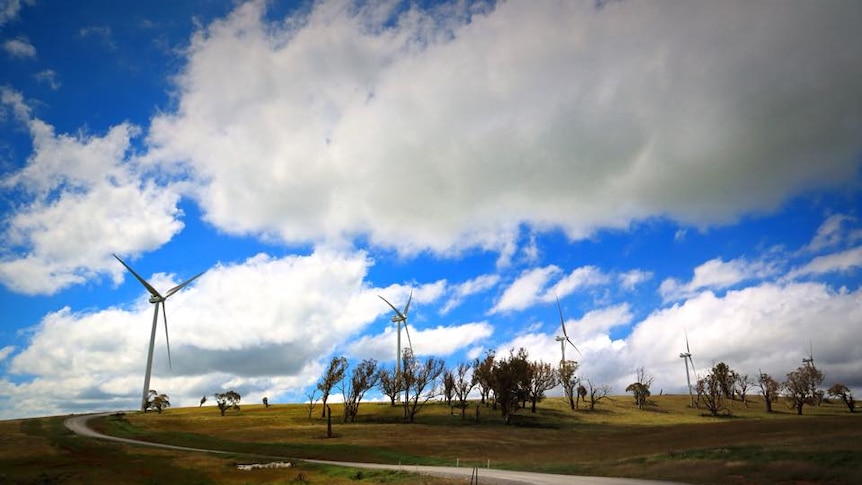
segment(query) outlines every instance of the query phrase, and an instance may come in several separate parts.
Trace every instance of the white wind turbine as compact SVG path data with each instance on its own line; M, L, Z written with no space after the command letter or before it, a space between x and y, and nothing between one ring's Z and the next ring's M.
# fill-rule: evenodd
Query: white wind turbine
M139 275L134 270L115 254L113 256L129 271L133 274L136 278L147 290L150 294L149 302L155 305L152 328L151 332L145 377L142 396L141 407L142 412L146 411L151 373L155 339L159 309L160 304L164 318L169 367L172 367L171 361L167 322L165 306L165 300L186 286L204 273L202 272L167 291L163 297L155 288Z
M562 355L561 359L561 363L566 363L565 354L565 343L568 342L582 357L582 354L567 335L564 319L560 303L557 296L556 300L558 308L563 336L559 336L555 337L556 341L560 342Z
M408 301L403 310L399 310L382 296L378 295L383 301L387 303L396 314L391 317L391 322L395 323L397 327L397 338L396 361L396 375L400 375L401 370L401 366L400 364L402 356L401 337L401 324L404 323L404 328L407 333L408 345L412 353L412 342L410 341L409 330L407 327L407 320L410 304L412 300L412 289Z
M694 367L693 363L691 359L691 355L688 338L687 337L687 332L685 332L686 348L686 352L678 354L680 358L684 359L686 370L687 383L690 396L690 406L693 407L695 406L692 386L690 380L689 363L691 366L691 371L694 372Z

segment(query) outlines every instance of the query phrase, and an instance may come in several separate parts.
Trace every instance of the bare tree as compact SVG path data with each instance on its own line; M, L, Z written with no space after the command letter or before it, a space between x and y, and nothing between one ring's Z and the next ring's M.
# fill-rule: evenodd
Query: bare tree
M226 410L233 409L239 412L240 408L239 404L241 400L241 395L233 390L231 390L224 393L217 393L214 395L216 399L218 407L222 416L224 417Z
M475 359L473 377L480 392L480 402L485 405L489 400L490 394L492 391L493 370L495 362L495 352L489 349L482 360Z
M828 395L833 397L840 398L845 404L850 412L853 413L855 412L855 401L853 397L850 389L845 385L840 383L836 383L827 390Z
M528 397L531 402L531 412L535 414L537 403L545 398L545 392L554 388L558 382L558 374L549 363L539 362L533 362L529 364L530 379L528 393Z
M643 367L641 367L636 370L636 381L628 386L627 385L626 392L632 392L636 404L639 409L643 410L651 394L650 387L654 378L651 376L647 375Z
M348 364L347 358L341 356L337 357L333 357L327 369L320 382L316 386L321 392L321 398L323 410L321 417L326 417L326 406L329 395L334 387L343 380Z
M308 398L308 402L306 405L308 413L308 419L311 420L312 418L313 411L315 404L318 400L317 395L318 388L313 388L306 392L306 397Z
M409 348L404 350L402 361L402 376L405 395L404 409L407 420L413 422L416 415L428 401L437 396L437 381L444 370L446 364L442 359L431 357L420 363Z
M342 387L342 394L344 398L344 411L343 422L354 422L355 418L358 413L359 405L366 392L376 386L379 376L377 369L377 361L373 359L365 359L357 366L353 370L347 384Z
M395 406L396 400L403 389L399 378L396 374L396 370L393 368L387 368L381 367L378 371L378 387L383 394L390 398L391 406Z
M446 368L443 373L443 397L445 401L450 408L450 414L451 412L452 404L452 400L455 395L455 390L456 382L454 372L453 370Z
M812 364L801 366L794 371L787 374L787 378L782 386L790 402L791 406L796 409L798 415L801 415L803 407L806 403L810 404L814 404L817 397L817 387L824 381L824 374L820 371Z
M160 415L164 409L171 406L169 398L166 394L160 394L154 390L149 390L147 404L145 410L155 409Z
M207 399L206 395L204 395L201 399L199 404L199 408L200 407L205 403Z
M754 384L754 380L750 378L748 374L741 375L737 373L736 376L736 382L735 386L736 392L739 396L745 406L748 407L747 400L747 394Z
M612 390L611 386L606 384L595 387L588 378L587 381L589 388L589 409L592 411L597 403L608 396Z
M576 375L579 365L576 361L563 361L560 365L559 378L565 395L569 401L570 407L574 411L577 407L576 391L580 381Z
M758 383L759 383L761 394L764 397L765 409L767 413L772 413L772 404L777 400L780 387L780 384L774 379L766 373L760 372Z
M494 362L491 385L502 413L505 423L509 425L511 415L518 409L519 405L529 386L530 376L528 357L526 350L522 348L516 353L511 349L508 358Z
M475 386L476 382L472 375L470 375L471 366L463 361L457 368L455 382L455 393L461 412L462 419L465 419L465 412L467 405L467 400L470 393Z

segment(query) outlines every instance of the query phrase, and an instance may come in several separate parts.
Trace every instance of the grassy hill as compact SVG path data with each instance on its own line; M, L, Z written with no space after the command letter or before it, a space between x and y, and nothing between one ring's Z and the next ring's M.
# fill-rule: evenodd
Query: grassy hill
M397 472L360 471L304 464L288 470L237 471L236 464L273 461L245 454L291 458L312 458L390 463L474 466L574 474L651 478L696 483L746 484L765 483L862 483L862 413L851 414L838 403L806 408L802 417L779 403L776 413L766 414L759 399L750 399L748 408L734 401L731 417L704 417L701 410L687 408L688 396L657 396L644 411L636 408L630 395L601 401L594 411L572 411L562 399L549 399L539 404L536 414L521 409L507 427L497 412L480 405L477 423L475 402L463 419L440 402L425 407L412 424L400 422L401 410L382 403L362 403L355 424L340 423L341 404L333 405L333 438L326 438L326 424L318 404L310 420L306 405L243 405L241 411L221 416L216 407L170 409L161 415L132 413L93 421L92 426L108 434L184 446L228 450L237 454L226 456L157 450L102 442L74 436L62 427L62 417L0 422L0 483L88 483L98 481L120 481L128 483L461 483Z

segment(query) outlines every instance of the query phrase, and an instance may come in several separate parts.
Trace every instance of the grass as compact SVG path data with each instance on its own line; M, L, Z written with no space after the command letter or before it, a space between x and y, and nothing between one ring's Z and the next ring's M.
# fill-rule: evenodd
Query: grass
M459 483L398 472L359 470L304 464L290 470L237 471L235 464L272 461L248 456L243 453L298 459L311 458L389 463L478 466L558 473L649 478L708 484L807 483L862 484L862 417L834 404L806 408L803 417L780 405L774 414L765 413L760 402L752 399L748 408L735 402L731 417L713 418L687 407L688 396L657 396L646 410L638 410L628 395L600 402L595 411L571 411L562 399L548 399L540 404L536 414L521 409L507 427L496 412L481 406L478 424L472 407L464 421L442 404L428 405L412 424L400 422L401 411L384 403L363 403L356 424L333 423L333 438L326 439L326 421L319 417L320 406L310 420L305 405L243 406L242 411L221 416L215 407L171 409L162 414L132 414L104 418L90 423L107 434L198 448L213 448L237 453L231 456L171 452L100 442L74 436L62 427L62 417L0 422L0 483L82 483L98 481L121 481L127 483Z

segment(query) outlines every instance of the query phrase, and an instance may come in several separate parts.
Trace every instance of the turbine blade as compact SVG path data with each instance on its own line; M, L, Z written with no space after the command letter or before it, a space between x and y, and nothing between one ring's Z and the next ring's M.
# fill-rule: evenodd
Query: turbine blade
M127 270L131 272L142 285L148 290L151 295L155 297L162 298L158 291L153 287L143 278L121 259L115 254L112 254Z
M167 322L166 311L166 306L163 300L161 303L164 321L165 332L166 336L166 340L167 350L169 362L169 368L172 369L172 365L170 348Z
M164 298L166 299L183 288L206 272L204 271L191 278L169 290L166 294Z
M382 296L378 295L379 299L380 298L389 305L399 318L406 320L406 318L398 309Z
M411 340L409 330L406 321L404 323L404 329L405 329L408 341L408 345L411 351L411 353L413 353L412 342Z
M406 319L407 314L408 315L410 304L412 300L412 296L413 290L411 289L410 295L403 311L403 314Z
M561 326L563 333L564 337L568 340L568 337L566 329L564 323L564 319L561 307L559 300L559 298L555 296L557 304L560 317Z
M813 364L813 346L811 340L809 342L809 358L812 362Z
M567 337L564 339L577 351L579 355L584 356L571 340Z
M690 353L689 342L687 336L687 331L685 331L686 348L687 353Z

